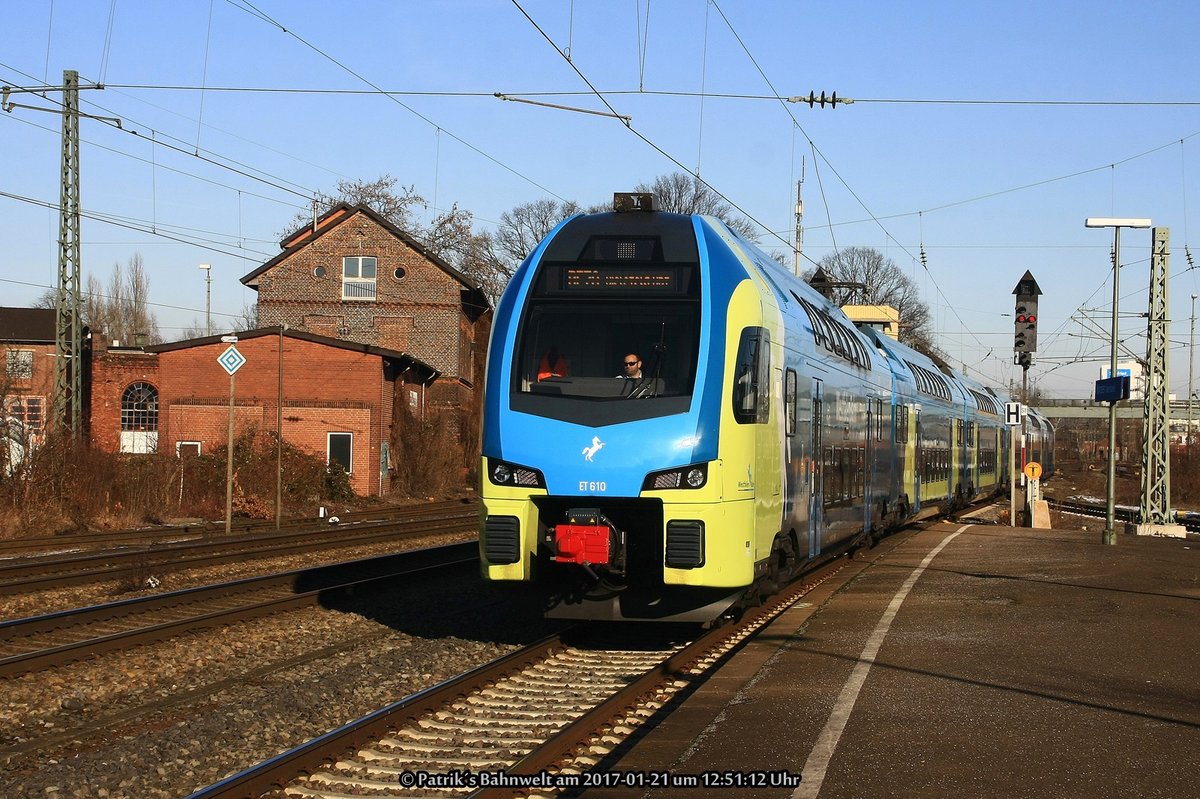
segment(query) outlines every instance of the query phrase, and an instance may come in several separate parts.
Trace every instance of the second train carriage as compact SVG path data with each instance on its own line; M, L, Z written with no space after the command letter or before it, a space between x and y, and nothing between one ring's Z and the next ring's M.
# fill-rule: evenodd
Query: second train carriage
M483 419L481 541L482 569L487 580L538 584L546 589L549 616L710 620L741 597L825 553L921 514L945 510L1002 484L1006 436L1000 436L1002 399L976 383L942 371L929 358L870 329L859 331L841 310L714 217L654 212L647 197L617 195L628 210L577 216L562 222L521 265L497 307L489 350Z

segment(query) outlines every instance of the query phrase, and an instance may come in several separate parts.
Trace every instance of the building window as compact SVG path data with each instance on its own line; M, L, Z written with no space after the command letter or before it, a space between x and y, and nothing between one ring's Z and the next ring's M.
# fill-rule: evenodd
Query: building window
M352 474L353 433L328 433L327 465L339 464L347 474Z
M120 451L124 453L143 454L157 452L158 424L158 393L155 387L147 383L138 381L128 386L122 394L121 409L121 432Z
M158 393L156 388L146 382L135 382L125 389L122 396L121 415L121 431L158 431Z
M8 403L8 417L20 423L22 429L26 434L35 435L41 433L44 425L44 397L15 397Z
M34 353L30 350L11 350L6 353L6 375L9 379L20 380L28 380L32 378L33 372Z
M178 441L176 447L177 457L183 458L188 457L197 457L201 454L202 448L202 443L197 441Z
M343 257L343 284L342 297L346 300L376 300L376 292L377 259L373 257L361 256Z

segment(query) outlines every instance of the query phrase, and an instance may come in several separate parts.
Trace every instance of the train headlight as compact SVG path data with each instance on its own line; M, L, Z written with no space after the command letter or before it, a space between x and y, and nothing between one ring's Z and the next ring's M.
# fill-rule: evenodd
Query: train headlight
M643 483L642 490L691 489L700 489L707 483L707 464L697 464L648 474Z
M488 475L490 482L496 485L519 487L545 488L546 484L543 475L539 470L495 459L488 458Z

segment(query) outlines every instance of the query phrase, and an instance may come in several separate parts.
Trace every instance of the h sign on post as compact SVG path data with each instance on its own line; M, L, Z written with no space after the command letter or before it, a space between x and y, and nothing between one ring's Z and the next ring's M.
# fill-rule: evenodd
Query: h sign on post
M1007 402L1005 406L1005 424L1008 426L1017 426L1021 424L1022 415L1023 411L1021 403L1015 402Z

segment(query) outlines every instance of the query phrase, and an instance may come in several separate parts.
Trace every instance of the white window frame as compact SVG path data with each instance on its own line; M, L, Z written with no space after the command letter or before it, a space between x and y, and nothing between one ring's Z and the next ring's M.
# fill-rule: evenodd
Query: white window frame
M342 300L354 301L375 301L377 297L378 258L371 256L344 256L343 261ZM363 277L364 267L369 262L372 277Z
M354 432L337 431L339 432L327 432L327 467L332 464L332 441L334 436L348 436L350 444L349 449L349 468L345 469L348 475L353 475L353 469L354 437Z
M6 376L13 380L31 380L33 376L34 358L34 350L13 349L6 352Z
M178 441L176 444L176 453L177 457L182 457L181 451L184 446L194 446L196 449L196 455L198 456L202 454L202 442L198 441Z

